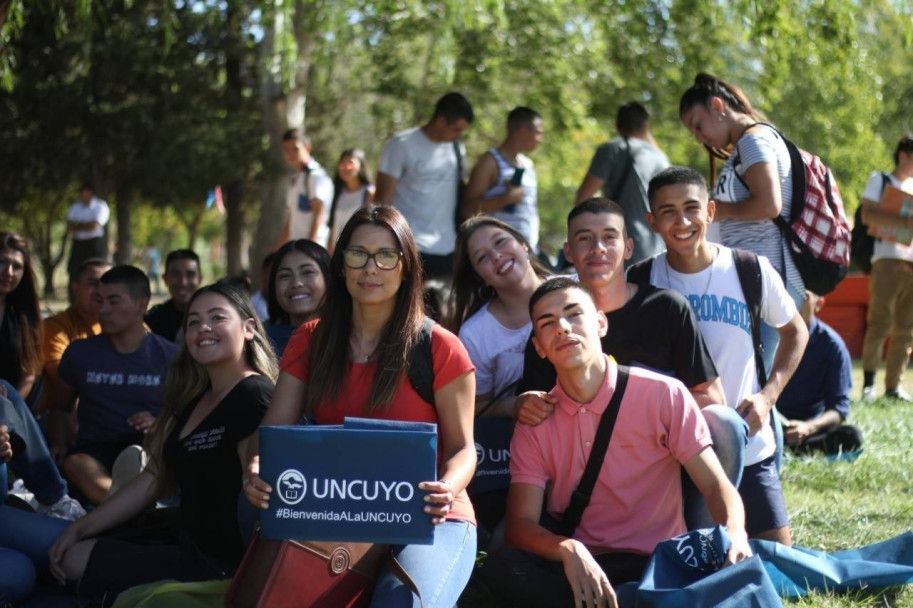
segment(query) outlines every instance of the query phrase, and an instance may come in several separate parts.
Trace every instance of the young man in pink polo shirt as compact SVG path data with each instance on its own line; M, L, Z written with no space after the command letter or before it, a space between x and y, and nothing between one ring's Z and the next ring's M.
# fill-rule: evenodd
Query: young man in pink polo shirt
M737 491L728 480L711 448L710 432L692 396L680 381L644 369L632 368L611 439L589 503L571 537L554 533L548 521L560 520L583 473L601 417L616 388L618 365L602 352L600 339L608 329L605 315L597 310L590 295L581 284L564 277L549 280L537 289L530 301L534 345L540 356L547 357L558 371L558 385L549 393L558 401L553 414L536 427L518 423L511 445L511 480L506 519L506 540L510 546L491 553L486 562L485 575L512 604L560 606L617 606L613 586L639 579L657 542L685 532L681 488L681 466L687 471L707 501L715 520L725 525L733 542L726 563L735 563L751 555L744 526L744 510Z

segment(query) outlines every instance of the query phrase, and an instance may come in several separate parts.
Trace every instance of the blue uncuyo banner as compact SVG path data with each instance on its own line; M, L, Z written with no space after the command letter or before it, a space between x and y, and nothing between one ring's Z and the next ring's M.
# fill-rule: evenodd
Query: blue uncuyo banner
M260 477L273 487L268 510L261 513L261 535L268 539L328 540L398 544L432 544L433 528L430 516L423 511L425 492L418 489L418 482L436 480L437 429L434 424L347 418L342 426L260 427Z

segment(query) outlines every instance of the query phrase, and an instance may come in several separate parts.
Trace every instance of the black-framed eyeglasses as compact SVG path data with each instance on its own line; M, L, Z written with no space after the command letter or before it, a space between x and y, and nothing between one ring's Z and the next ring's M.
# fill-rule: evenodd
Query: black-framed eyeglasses
M385 270L392 270L398 265L402 256L401 252L390 250L383 250L371 253L358 249L345 249L343 252L343 260L346 266L353 269L360 269L365 267L369 259L373 259L377 268Z

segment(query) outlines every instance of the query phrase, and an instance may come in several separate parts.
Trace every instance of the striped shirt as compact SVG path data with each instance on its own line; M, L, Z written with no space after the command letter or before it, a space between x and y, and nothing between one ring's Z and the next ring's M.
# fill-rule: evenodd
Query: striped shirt
M727 160L712 191L712 198L719 204L743 201L751 195L745 183L740 178L752 166L759 163L775 163L780 180L782 205L781 216L789 218L792 199L792 176L790 155L784 141L772 128L764 126L755 132L745 134L737 142L737 152ZM727 220L719 222L718 241L726 246L748 250L766 257L785 281L797 294L804 295L804 284L788 250L784 238L772 220L765 219L757 221ZM738 165L733 164L738 159Z

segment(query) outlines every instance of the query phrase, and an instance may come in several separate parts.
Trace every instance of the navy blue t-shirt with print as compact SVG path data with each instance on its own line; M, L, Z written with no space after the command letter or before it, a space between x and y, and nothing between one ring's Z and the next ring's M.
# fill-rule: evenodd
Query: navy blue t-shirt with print
M101 334L72 342L64 352L58 370L62 380L79 391L79 403L77 411L79 443L125 443L135 440L136 432L126 421L133 414L145 411L157 416L162 407L163 387L168 367L178 349L176 345L155 334L148 333L139 348L130 353L118 353L107 335Z

